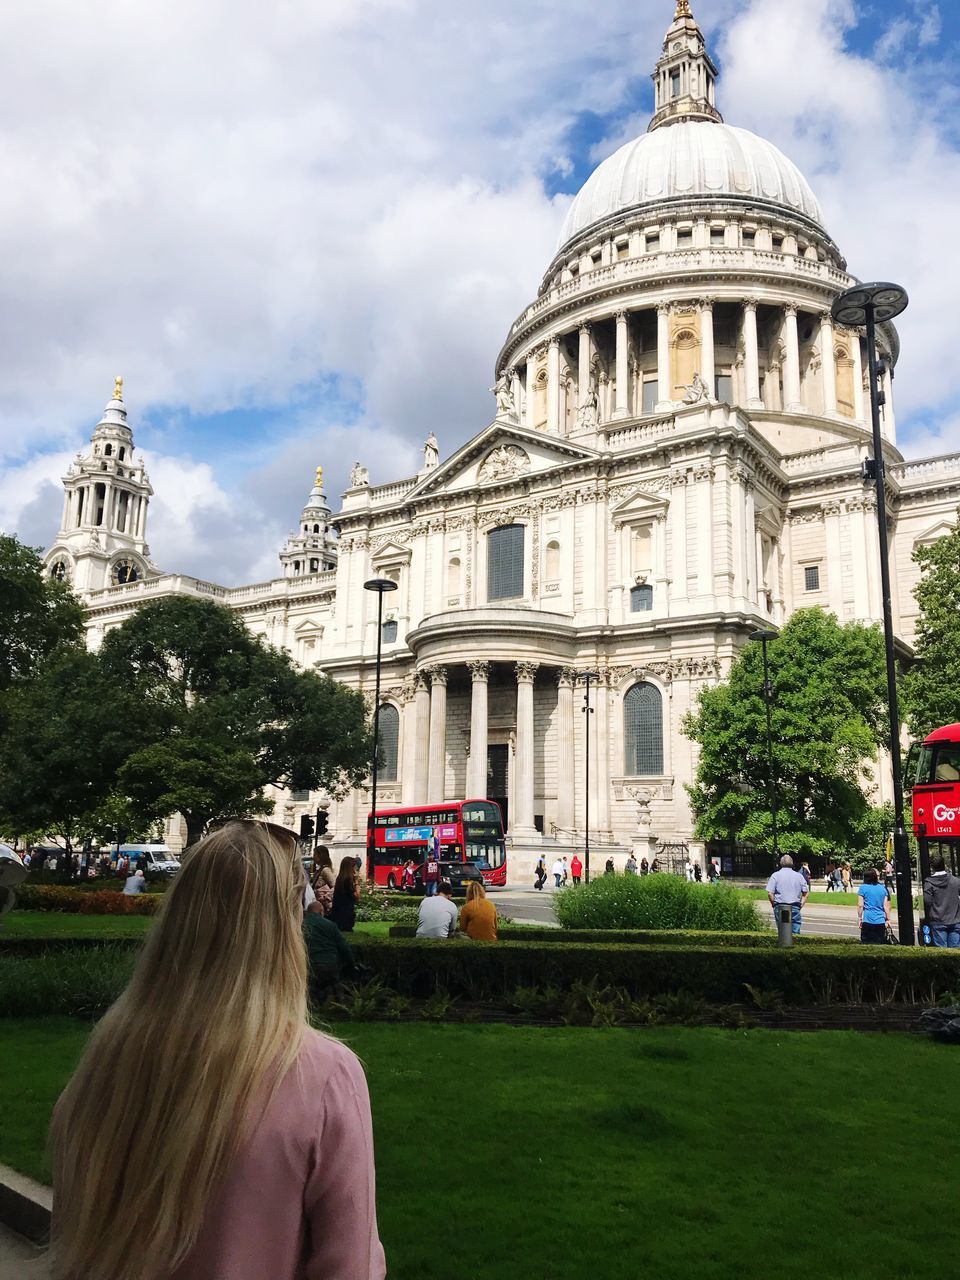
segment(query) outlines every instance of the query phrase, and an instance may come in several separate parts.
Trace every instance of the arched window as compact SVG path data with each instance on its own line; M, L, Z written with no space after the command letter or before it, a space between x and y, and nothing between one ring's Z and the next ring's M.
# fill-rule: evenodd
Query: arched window
M630 593L631 609L633 613L652 611L653 607L653 586L649 584L639 584L631 589Z
M314 524L313 529L314 534L319 534L320 530L320 528L319 524Z
M310 563L310 573L315 573L319 572L319 559L311 559L309 563Z
M295 560L293 563L293 570L294 574L299 574L301 566L299 560Z
M662 695L656 687L648 683L639 683L629 690L624 699L624 771L627 776L660 776L663 772L663 720Z
M447 595L454 597L459 596L461 588L461 562L459 557L455 556L449 560L447 568Z
M125 448L120 446L118 453L118 457L120 461L123 461L125 457Z
M108 457L112 455L112 443L107 443L104 450L104 454Z
M558 541L552 540L547 544L545 558L545 571L544 575L546 580L551 582L559 580L560 576L560 545Z
M387 782L397 780L398 772L399 716L398 709L391 704L382 704L379 713L379 740L380 754L379 775L381 780Z
M64 582L68 579L68 571L66 563L63 559L58 559L52 566L50 570L50 575L55 581Z
M524 525L515 524L491 530L487 538L488 582L488 600L503 600L523 597L524 583L523 565L524 543Z

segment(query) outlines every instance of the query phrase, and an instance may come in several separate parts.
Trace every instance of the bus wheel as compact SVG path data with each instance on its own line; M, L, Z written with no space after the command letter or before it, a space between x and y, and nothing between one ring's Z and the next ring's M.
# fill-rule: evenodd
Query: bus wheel
M389 873L387 881L387 886L390 890L394 890L397 888L397 884L396 879L393 873Z

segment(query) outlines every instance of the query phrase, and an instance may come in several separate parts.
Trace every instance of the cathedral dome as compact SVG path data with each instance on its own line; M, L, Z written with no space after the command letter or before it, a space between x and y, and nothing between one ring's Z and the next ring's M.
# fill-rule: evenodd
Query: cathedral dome
M823 212L807 181L793 163L771 143L746 130L707 120L683 120L655 129L620 148L596 169L571 204L560 238L560 248L595 226L600 226L621 215L669 201L694 200L696 204L742 202L751 206L774 206L810 220L823 230Z

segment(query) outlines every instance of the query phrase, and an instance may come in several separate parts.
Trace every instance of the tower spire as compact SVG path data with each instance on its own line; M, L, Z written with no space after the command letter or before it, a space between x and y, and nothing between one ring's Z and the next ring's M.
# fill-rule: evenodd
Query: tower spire
M723 122L715 103L715 86L718 70L706 49L703 34L693 15L689 0L677 0L674 19L665 36L662 54L653 73L656 106L649 130L684 121Z

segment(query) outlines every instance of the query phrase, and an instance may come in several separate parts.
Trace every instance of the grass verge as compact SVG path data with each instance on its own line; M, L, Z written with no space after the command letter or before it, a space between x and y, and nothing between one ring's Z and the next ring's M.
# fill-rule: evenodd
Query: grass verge
M0 921L0 938L100 938L107 941L123 938L144 936L153 923L151 917L71 914L42 911L15 910ZM357 922L354 932L367 936L388 936L390 921Z
M960 1248L960 1222L954 1214L929 1212L943 1192L943 1169L928 1159L929 1101L921 1088L903 1092L901 1081L947 1080L955 1065L955 1050L916 1038L842 1033L801 1034L669 1028L641 1031L345 1024L337 1031L364 1060L370 1082L376 1134L380 1224L392 1280L506 1280L658 1277L662 1280L727 1280L774 1275L784 1280L824 1275L860 1280L916 1280L936 1271ZM35 1176L49 1176L42 1154L47 1116L81 1049L89 1028L82 1023L48 1019L5 1023L0 1041L0 1078L19 1081L0 1114L0 1159ZM806 1222L836 1222L838 1187L847 1210L841 1231L795 1230L783 1248L784 1214L800 1212ZM897 1169L897 1214L877 1213L878 1169ZM952 1133L960 1121L960 1096L944 1088L937 1092L938 1125ZM436 1199L452 1233L424 1226L420 1205ZM456 1223L472 1222L468 1237Z

